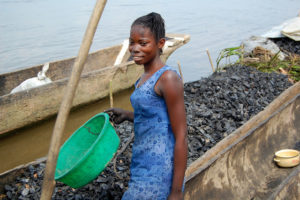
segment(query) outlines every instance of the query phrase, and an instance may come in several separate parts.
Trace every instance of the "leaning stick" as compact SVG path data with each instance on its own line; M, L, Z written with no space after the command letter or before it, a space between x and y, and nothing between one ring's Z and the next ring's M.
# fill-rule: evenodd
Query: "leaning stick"
M75 61L69 81L65 92L56 121L53 132L50 144L45 172L41 196L41 200L50 200L55 186L54 175L57 162L58 155L65 126L70 110L73 100L83 67L87 58L88 53L93 40L94 35L99 21L103 12L104 8L106 4L106 0L97 0L97 1L92 14L82 42L81 46L79 50L78 56Z
M183 75L182 72L180 62L179 61L177 62L178 66L180 75L183 83L184 83Z
M241 47L241 62L243 65L244 61L244 44L242 44Z
M210 63L212 68L212 71L215 72L215 71L211 57L208 49L206 49L207 54L209 58Z
M109 91L110 101L110 107L113 108L113 98L112 85L112 80L110 80L109 85L109 89L110 93Z

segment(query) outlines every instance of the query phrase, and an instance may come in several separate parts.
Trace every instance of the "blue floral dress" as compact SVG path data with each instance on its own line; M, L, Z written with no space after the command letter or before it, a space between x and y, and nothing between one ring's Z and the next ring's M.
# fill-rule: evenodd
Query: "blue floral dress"
M124 194L122 198L124 200L166 200L171 190L173 173L173 154L175 141L168 115L166 104L164 99L156 94L154 90L154 87L157 81L166 70L173 70L168 66L164 66L153 74L150 78L139 87L137 88L139 80L135 84L135 90L131 96L130 100L134 110L134 125L135 137L132 150L131 173L128 190Z

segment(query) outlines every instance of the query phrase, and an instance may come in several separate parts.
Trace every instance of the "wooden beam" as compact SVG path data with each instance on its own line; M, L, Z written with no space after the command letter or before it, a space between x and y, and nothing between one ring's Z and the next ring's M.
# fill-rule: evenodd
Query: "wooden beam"
M106 0L97 0L97 1L92 14L82 42L81 46L79 50L78 56L75 61L65 94L61 104L54 128L49 149L42 190L41 200L50 200L52 196L53 190L55 186L54 176L55 172L58 155L65 126L70 110L76 90L80 77L84 65L93 40L94 35L96 31L98 23L100 19L106 4Z

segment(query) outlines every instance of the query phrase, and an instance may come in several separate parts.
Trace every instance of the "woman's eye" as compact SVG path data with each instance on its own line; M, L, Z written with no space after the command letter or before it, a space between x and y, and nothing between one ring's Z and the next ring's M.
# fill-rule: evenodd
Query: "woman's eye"
M145 42L141 42L141 46L146 46L147 43Z

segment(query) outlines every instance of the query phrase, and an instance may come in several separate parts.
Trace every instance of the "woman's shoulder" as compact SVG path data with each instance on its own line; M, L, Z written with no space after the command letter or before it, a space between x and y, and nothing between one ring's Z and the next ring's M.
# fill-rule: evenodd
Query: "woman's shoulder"
M165 66L165 70L162 74L160 79L165 82L171 82L176 81L174 82L180 81L181 83L181 78L179 74L177 73L178 72L169 66L167 65Z
M183 84L181 79L177 72L175 70L168 66L165 66L163 72L159 78L155 86L155 91L159 96L163 96L164 93L167 93L172 91L176 93L180 93L183 87Z

